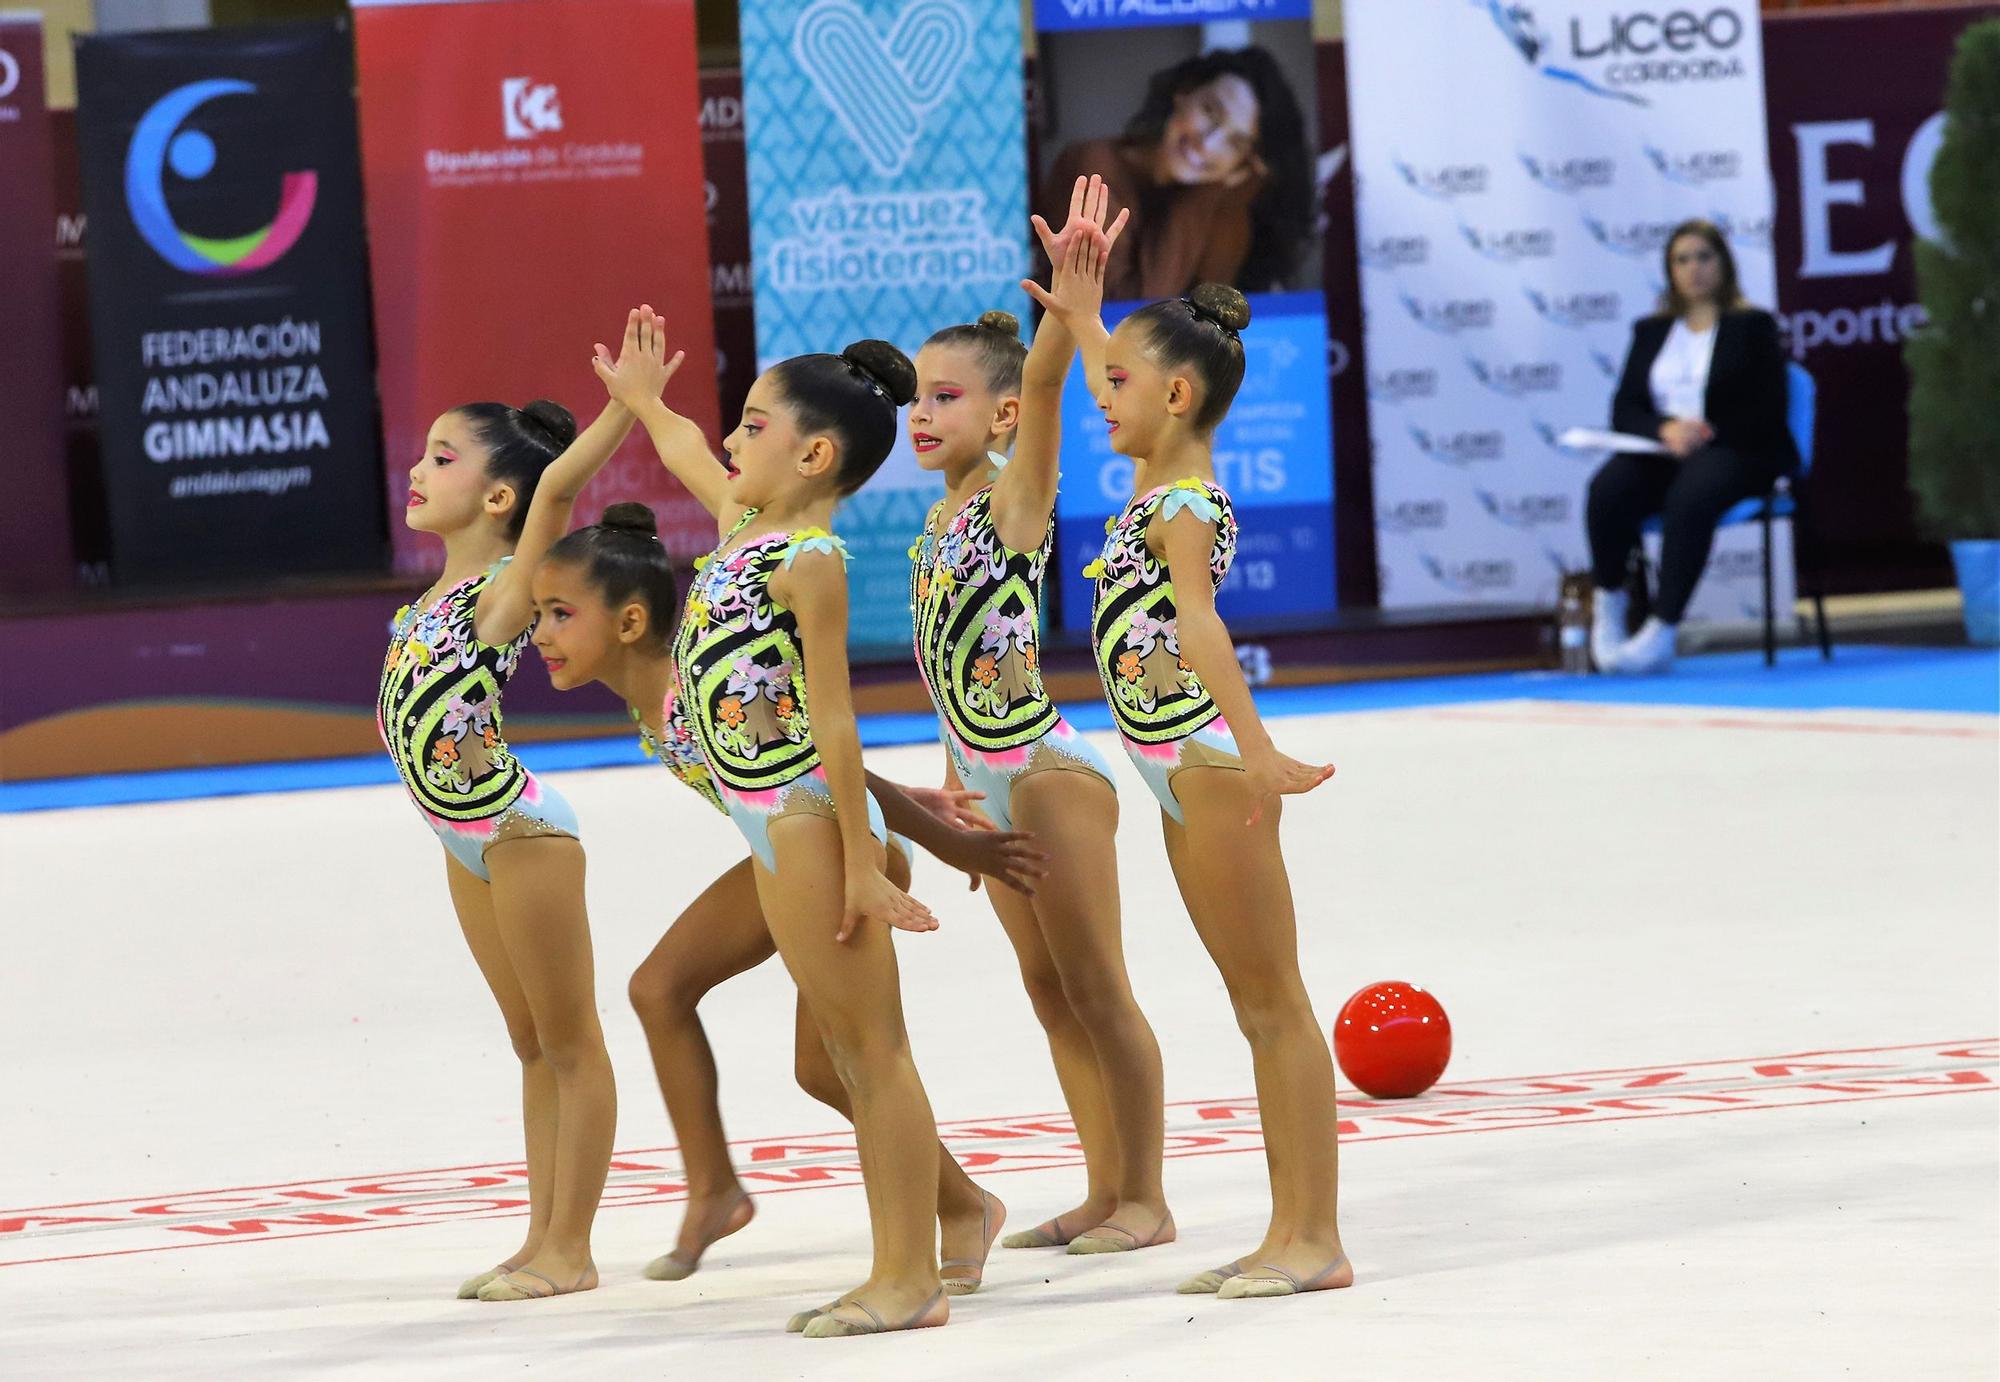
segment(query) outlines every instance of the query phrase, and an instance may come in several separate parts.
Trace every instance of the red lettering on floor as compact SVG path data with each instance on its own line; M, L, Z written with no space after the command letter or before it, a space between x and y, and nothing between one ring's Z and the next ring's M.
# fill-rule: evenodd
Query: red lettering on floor
M2000 1043L1986 1041L1916 1044L1443 1084L1416 1100L1374 1100L1343 1093L1337 1134L1343 1142L1381 1141L1877 1101L1935 1098L1999 1089ZM524 1166L512 1162L78 1203L0 1210L0 1236L16 1246L0 1266L404 1227L456 1218L519 1217L527 1213ZM1040 1114L941 1125L940 1137L978 1149L960 1152L961 1165L988 1175L1076 1166L1082 1158L1073 1124L1057 1115ZM762 1194L857 1188L861 1175L851 1131L758 1139L732 1144L732 1152ZM1263 1147L1258 1106L1253 1098L1187 1100L1168 1105L1167 1155L1179 1157L1236 1154ZM670 1148L655 1148L614 1159L602 1202L606 1207L685 1200L688 1191ZM340 1209L265 1217L302 1201ZM65 1252L26 1247L31 1240L61 1236ZM471 1193L505 1186L505 1195Z

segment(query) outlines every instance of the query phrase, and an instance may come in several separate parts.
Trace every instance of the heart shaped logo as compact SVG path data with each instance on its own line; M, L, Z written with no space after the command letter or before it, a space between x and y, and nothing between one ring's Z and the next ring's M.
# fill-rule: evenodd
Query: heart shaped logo
M926 116L941 100L971 51L974 27L959 5L946 0L918 0L903 7L887 35L882 35L853 0L820 0L800 15L793 35L793 55L847 133L877 172L886 177L901 173L914 152Z

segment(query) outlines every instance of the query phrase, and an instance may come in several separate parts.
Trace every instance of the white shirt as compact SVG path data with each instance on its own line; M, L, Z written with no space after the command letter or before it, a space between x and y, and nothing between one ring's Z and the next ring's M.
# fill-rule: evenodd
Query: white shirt
M1715 326L1699 332L1689 329L1684 319L1675 319L1651 368L1649 381L1656 410L1664 417L1697 420L1705 417L1705 397L1716 332Z

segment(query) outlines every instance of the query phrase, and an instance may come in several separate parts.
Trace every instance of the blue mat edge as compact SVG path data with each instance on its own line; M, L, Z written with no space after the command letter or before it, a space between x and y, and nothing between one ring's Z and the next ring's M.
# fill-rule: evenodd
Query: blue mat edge
M1851 709L1933 711L2000 715L2000 650L1977 648L1898 648L1844 645L1829 665L1808 650L1787 650L1774 670L1765 668L1756 652L1685 658L1672 676L1626 680L1572 677L1550 672L1519 672L1266 688L1258 692L1259 711L1277 717L1528 699L1600 703L1717 706L1766 709ZM0 783L0 815L18 813L387 784L397 781L392 765L378 754L350 757ZM521 747L521 757L538 773L643 764L634 735L549 742ZM861 738L865 749L935 742L937 719L926 712L861 716ZM1100 700L1063 705L1064 712L1080 730L1109 729L1109 712Z

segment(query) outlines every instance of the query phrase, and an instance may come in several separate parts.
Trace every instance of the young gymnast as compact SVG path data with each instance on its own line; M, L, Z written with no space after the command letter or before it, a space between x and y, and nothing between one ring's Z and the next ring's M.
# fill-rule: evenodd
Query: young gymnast
M1042 580L1054 539L1061 391L1075 351L1071 335L1054 316L1046 317L1028 352L1009 313L989 313L978 322L937 331L917 354L918 395L906 421L920 466L945 474L947 490L911 551L916 653L947 750L947 785L983 792L985 813L1003 828L1020 827L1046 842L1053 858L1046 885L1032 899L998 882L987 891L1015 951L1086 1157L1084 1203L1004 1242L1010 1249L1067 1246L1070 1253L1123 1252L1173 1241L1175 1232L1161 1180L1164 1131L1161 1059L1156 1038L1133 997L1124 963L1115 845L1118 804L1107 764L1061 715L1042 684L1038 643ZM1096 240L1075 233L1082 219L1101 225L1108 197L1078 179L1064 235L1076 254L1096 255L1116 237L1124 220ZM1085 298L1079 283L1101 284L1101 263L1087 276L1058 258L1055 291ZM1001 455L1019 431L1012 461Z
M698 428L651 398L627 397L667 466L717 518L721 541L693 580L673 647L678 696L725 809L749 843L762 914L850 1096L873 1231L874 1267L865 1282L802 1323L807 1337L834 1337L943 1325L950 1316L935 1246L939 1172L935 1120L908 1048L889 927L933 929L932 914L886 878L885 827L864 778L847 671L845 548L826 528L838 500L864 483L887 456L915 380L910 362L886 342L863 341L840 353L793 357L758 376L746 399L742 419L725 443L735 473L718 468Z
M1263 1242L1235 1261L1187 1281L1179 1290L1232 1298L1286 1295L1350 1285L1354 1277L1338 1234L1335 1086L1330 1052L1299 973L1293 900L1279 842L1280 796L1311 791L1333 774L1281 754L1261 721L1213 599L1234 554L1238 529L1230 499L1214 481L1213 438L1243 378L1248 302L1233 288L1204 283L1188 295L1141 308L1108 334L1082 298L1030 289L1076 335L1116 452L1134 461L1134 497L1108 525L1103 553L1084 570L1096 580L1091 633L1107 698L1130 757L1160 802L1167 854L1189 913L1228 989L1239 1025L1251 1045L1274 1206Z
M533 620L530 575L546 551L565 532L576 497L632 428L632 412L614 400L579 437L569 412L553 402L534 402L522 410L487 401L452 409L432 424L423 457L410 469L406 524L445 542L445 569L430 592L397 613L378 691L378 729L413 800L444 846L449 890L467 943L498 1004L520 1064L531 1214L522 1246L495 1268L463 1283L459 1298L511 1302L591 1289L597 1284L589 1236L612 1154L616 1093L596 1009L592 950L585 909L584 858L574 810L512 757L502 736L501 694L527 643ZM663 359L634 310L616 362L599 343L593 367L629 397L658 396L682 358Z
M727 809L677 697L671 640L679 603L674 574L650 509L641 504L615 504L598 525L574 531L553 547L535 574L536 646L561 691L600 681L622 697L640 730L642 748L718 811ZM646 1267L648 1278L677 1281L694 1273L707 1246L747 1225L755 1211L731 1161L718 1105L715 1063L695 1007L711 988L768 960L776 951L763 915L751 861L747 857L711 884L679 917L633 976L629 992L647 1037L686 1173L690 1196L678 1246ZM1046 862L1027 835L956 827L947 819L971 806L971 794L908 790L868 774L888 825L951 865L1031 894ZM998 1199L979 1191L940 1144L937 1160L943 1286L950 1295L978 1289L987 1253L1006 1214ZM805 1092L847 1116L852 1105L802 998L795 1026L795 1074ZM888 875L900 887L908 887L911 863L903 840L892 836Z

